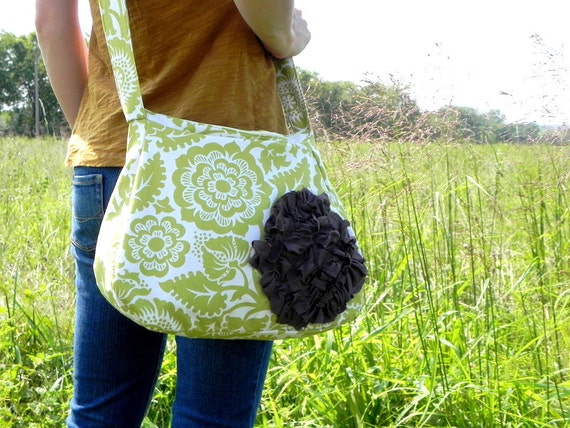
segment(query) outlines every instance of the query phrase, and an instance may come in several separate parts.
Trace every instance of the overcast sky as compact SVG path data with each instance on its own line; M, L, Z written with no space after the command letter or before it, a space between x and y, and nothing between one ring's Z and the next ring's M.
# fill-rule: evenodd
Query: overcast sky
M541 123L570 123L569 65L570 61L570 27L568 23L568 0L481 0L477 1L447 0L400 0L391 2L382 0L296 0L311 26L313 37L308 49L295 60L300 67L319 73L324 79L361 81L367 74L388 83L390 74L409 87L411 93L423 109L435 109L449 104L473 107L483 112L496 108L504 112L510 121L537 121ZM4 5L0 14L0 30L22 35L33 31L34 0L1 0ZM87 0L81 0L84 27L88 27Z
M402 82L411 85L414 97L422 107L429 109L451 104L475 107L485 112L492 108L498 108L508 114L510 120L565 121L570 124L569 74L570 45L569 0L486 0L472 1L450 0L400 0L391 2L379 0L297 0L306 17L313 25L313 39L311 45L297 60L298 66L319 72L330 79L360 80L366 71L387 81L389 74L393 74ZM542 44L537 40L533 35L541 36Z

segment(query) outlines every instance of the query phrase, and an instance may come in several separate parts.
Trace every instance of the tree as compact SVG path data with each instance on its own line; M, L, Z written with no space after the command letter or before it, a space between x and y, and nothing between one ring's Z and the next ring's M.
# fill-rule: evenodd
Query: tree
M385 140L397 140L412 141L417 139L419 120L421 116L421 112L416 102L409 94L409 88L394 79L389 86L378 80L368 79L355 98L355 105L352 110L351 125L355 136L366 139Z
M385 84L377 80L369 79L360 85L347 81L330 82L322 80L317 73L301 70L299 74L301 83L306 95L312 117L317 119L314 124L321 135L352 139L357 138L374 140L415 139L418 121L421 113L416 103L408 93L408 88L395 81L390 84Z
M349 126L351 125L347 124L347 116L349 111L354 107L355 97L359 90L358 85L352 82L347 81L333 82L323 80L317 73L304 70L299 70L299 79L302 87L305 93L313 125L317 133L325 137L345 135Z
M333 82L325 81L316 73L300 69L299 75L302 86L305 92L314 127L319 137L364 140L421 142L419 141L472 143L485 144L503 142L522 144L538 143L559 144L567 144L570 133L566 127L559 130L545 128L533 123L506 123L506 116L495 108L484 114L471 107L447 106L435 111L421 111L416 102L409 93L408 87L393 78L389 84L369 78L360 85L351 82Z
M35 34L18 37L9 33L0 33L0 112L2 119L0 123L0 133L33 137L36 133L36 108L38 109L39 129L40 134L60 135L68 131L65 119L49 83L46 71L41 58ZM38 97L36 103L36 84Z
M520 144L530 144L544 141L543 140L541 127L535 123L516 123L512 124L505 124L500 130L500 137L501 141ZM545 141L550 143L549 139L546 137Z

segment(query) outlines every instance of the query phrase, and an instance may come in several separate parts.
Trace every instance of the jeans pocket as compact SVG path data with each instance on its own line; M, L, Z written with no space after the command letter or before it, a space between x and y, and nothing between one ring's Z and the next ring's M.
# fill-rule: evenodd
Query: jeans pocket
M88 252L94 252L104 212L103 189L103 174L92 174L80 175L76 174L73 178L72 197L72 214L71 241L74 246L79 249Z

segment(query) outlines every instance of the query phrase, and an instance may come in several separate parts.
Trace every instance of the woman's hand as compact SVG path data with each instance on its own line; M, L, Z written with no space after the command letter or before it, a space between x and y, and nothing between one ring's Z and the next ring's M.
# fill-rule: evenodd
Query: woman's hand
M295 40L293 44L290 48L290 54L288 55L282 56L282 58L297 55L303 51L309 42L311 38L311 34L309 30L307 21L302 17L302 12L295 8L293 16L292 29L295 36Z
M302 12L294 7L294 0L233 0L240 13L246 22L259 38L269 52L277 58L292 57L302 52L310 40L311 36L306 20L302 16Z

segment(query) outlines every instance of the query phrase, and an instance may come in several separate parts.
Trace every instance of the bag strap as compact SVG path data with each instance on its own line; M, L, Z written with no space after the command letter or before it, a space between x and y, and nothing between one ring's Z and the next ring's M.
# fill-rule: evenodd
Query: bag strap
M126 0L99 0L102 22L116 84L122 108L127 121L144 119L146 112L143 102L139 79L133 49ZM294 63L291 58L280 60L274 60L278 92L286 119L293 132L312 132L305 100L299 81Z

